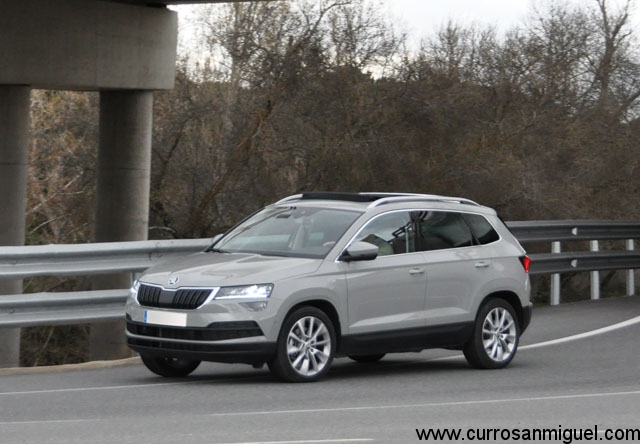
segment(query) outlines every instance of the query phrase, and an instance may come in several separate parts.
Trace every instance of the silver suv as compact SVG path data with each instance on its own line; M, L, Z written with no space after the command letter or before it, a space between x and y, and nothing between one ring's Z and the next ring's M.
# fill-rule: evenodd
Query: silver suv
M334 357L347 356L359 362L378 362L386 353L416 351L431 348L461 349L470 364L478 368L503 368L514 358L520 336L531 320L529 257L493 210L466 199L431 195L371 193L306 193L288 197L251 215L222 236L217 236L206 251L151 268L133 285L126 309L128 343L152 372L167 377L187 376L203 361L253 364L257 368L266 363L274 374L287 381L316 381L328 372Z

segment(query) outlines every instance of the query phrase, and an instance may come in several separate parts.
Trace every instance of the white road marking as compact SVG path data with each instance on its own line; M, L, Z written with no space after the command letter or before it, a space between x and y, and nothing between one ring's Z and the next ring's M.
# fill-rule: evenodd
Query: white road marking
M185 380L177 382L156 383L144 384L121 385L115 386L88 387L57 389L23 391L9 392L0 392L0 396L7 395L24 395L37 394L60 393L70 392L93 391L115 390L122 389L149 388L160 386L168 386L179 385L196 384L202 382L198 380ZM266 375L251 375L243 377L237 377L221 380L221 382L244 381L251 379L264 377Z
M340 412L397 409L408 409L438 407L474 405L493 404L501 404L509 402L521 402L544 401L562 400L620 396L625 396L640 395L640 391L629 391L627 392L594 393L571 395L561 395L541 397L512 398L485 400L463 401L456 401L435 403L370 406L327 408L292 410L260 411L225 413L214 413L205 415L211 417L222 417L252 415L277 415L288 414Z
M220 443L223 444L316 444L339 443L350 443L367 442L371 442L375 440L368 438L357 438L355 439L336 439L314 440L307 440L285 441L274 441L252 442Z
M439 402L440 403L407 404L372 406L364 406L329 408L291 410L257 411L222 413L214 413L202 416L213 417L228 417L268 415L284 415L318 413L330 413L362 411L406 409L476 405L497 404L539 401L547 401L581 399L640 395L640 391L594 393L570 395L561 395L541 397L509 398L486 400ZM373 440L366 438L361 439L341 440L305 441L292 441L241 443L232 443L235 444L302 444L344 442L364 442ZM99 419L90 419L86 420L75 420L8 422L0 422L0 425L75 422L101 421Z
M640 323L640 316L630 319L629 320L591 331L566 337L523 346L518 348L518 350L523 350L539 348L554 345L560 344L590 337L606 333Z
M23 425L44 424L67 423L72 423L76 422L80 423L100 421L102 420L98 419L71 419L69 420L43 420L21 421L16 421L0 422L0 425Z
M41 394L54 393L61 393L83 391L96 391L120 389L143 388L162 386L181 385L198 382L196 381L181 381L183 382L160 383L146 384L124 385L115 386L93 387L70 388L60 389L36 390L28 391L6 392L0 392L0 396L9 395Z

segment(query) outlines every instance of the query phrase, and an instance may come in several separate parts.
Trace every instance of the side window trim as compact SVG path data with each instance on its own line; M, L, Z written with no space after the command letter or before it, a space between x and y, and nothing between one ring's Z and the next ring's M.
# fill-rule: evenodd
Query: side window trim
M499 241L502 237L498 231L494 226L484 215L475 213L470 213L464 212L466 213L461 213L464 221L468 225L473 237L477 240L477 245L481 246L488 245L492 244ZM473 225L470 220L470 216L478 217L483 219L486 224L488 225L495 234L496 238L490 242L482 243L478 237Z
M366 221L358 231L354 234L346 245L345 249L355 241L366 227L372 222L377 219L393 213L406 213L409 217L414 234L412 242L413 251L392 254L386 256L396 256L407 254L422 253L432 251L451 250L461 248L466 248L472 246L480 246L489 245L499 241L502 237L499 232L489 220L482 214L464 211L459 211L444 209L423 209L416 208L412 209L407 209L393 210L378 214ZM424 213L430 213L432 212L439 212L453 214L457 215L468 230L471 237L471 245L456 247L449 247L430 250L420 248L422 240L418 239L422 236L422 231L419 225L420 221L417 217ZM470 221L468 216L473 216L482 217L495 233L497 237L494 241L483 244L478 237ZM383 255L378 258L387 257Z
M432 210L416 210L415 213L419 215L429 214L433 214L437 217L440 214L447 214L443 217L453 217L453 223L445 224L441 226L436 225L432 225L435 229L431 238L431 244L425 237L425 232L422 226L415 225L418 233L416 238L420 237L421 241L416 243L416 248L421 247L421 251L431 251L450 250L475 246L479 244L473 231L464 217L463 212L447 210L434 209ZM454 230L449 234L454 234L456 229L463 229L466 238L468 235L468 240L464 241L462 245L458 245L452 244L453 238L446 235L442 228L450 227ZM424 223L424 217L414 217L416 224ZM438 226L441 230L441 233L438 233Z
M411 229L415 231L415 227L413 223L412 216L411 214L417 210L405 209L399 210L393 210L378 214L374 216L365 222L359 230L354 234L346 245L345 250L350 245L357 240L363 231L374 221L382 217L397 213L402 213L406 214L408 220L411 225ZM407 251L400 253L395 253L384 255L378 256L378 260L380 258L404 255L409 254L421 253L416 248L415 234L410 242L410 245L407 244L407 247L412 247L414 251Z

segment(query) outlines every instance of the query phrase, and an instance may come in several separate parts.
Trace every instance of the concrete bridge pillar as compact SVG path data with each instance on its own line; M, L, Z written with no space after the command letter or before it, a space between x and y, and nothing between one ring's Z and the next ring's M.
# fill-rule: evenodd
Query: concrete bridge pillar
M174 86L177 39L177 14L161 6L162 2L82 0L22 0L3 2L0 17L0 85L30 85L0 87L0 245L20 245L24 244L27 167L27 143L29 120L29 89L101 91L100 130L95 239L99 241L147 240L152 104L152 91L170 89ZM130 354L124 346L124 331L122 325L93 325L91 336L91 359L115 358ZM0 330L0 366L18 365L18 330ZM129 287L130 275L100 276L93 282L96 289ZM20 294L22 287L21 282L0 282L0 294Z
M148 227L153 95L147 91L101 91L100 96L100 131L97 173L97 192L95 226L95 241L100 242L113 242L143 240L148 239ZM131 352L126 346L124 334L124 319L119 321L96 324L91 326L90 345L91 360L100 360L131 356ZM131 273L122 273L113 275L105 275L94 278L93 285L94 289L128 288L131 283Z
M24 245L25 237L25 217L28 159L28 143L30 112L30 88L26 86L18 86L0 85L0 246L19 246ZM13 367L19 365L19 345L20 329L16 328L0 329L0 367ZM0 294L20 294L22 290L22 280L0 280Z

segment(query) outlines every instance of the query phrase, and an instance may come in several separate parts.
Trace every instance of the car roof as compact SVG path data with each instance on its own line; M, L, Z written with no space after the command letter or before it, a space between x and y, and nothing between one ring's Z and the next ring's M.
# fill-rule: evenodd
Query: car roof
M445 208L474 212L491 213L495 211L476 202L465 198L428 194L404 193L369 192L352 193L344 192L305 192L289 196L278 201L273 205L294 204L304 204L319 205L338 208L348 208L363 211L388 205L401 204L434 204L439 208Z

